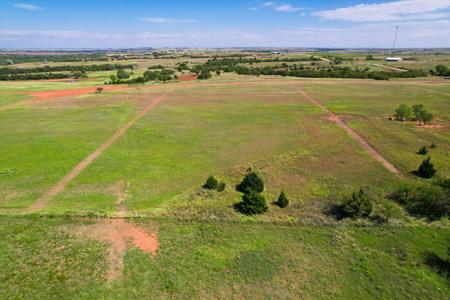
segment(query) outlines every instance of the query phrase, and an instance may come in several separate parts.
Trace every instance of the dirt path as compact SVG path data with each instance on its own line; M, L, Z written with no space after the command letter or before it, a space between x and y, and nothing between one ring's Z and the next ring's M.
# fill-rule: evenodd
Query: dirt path
M330 120L334 121L337 125L345 130L350 136L353 139L361 145L369 154L372 157L383 165L386 169L395 174L400 175L399 170L392 164L388 161L374 148L361 136L350 127L331 111L316 100L310 96L301 89L296 86L291 86L294 88L301 94L310 102L329 114Z
M47 192L43 196L30 206L30 211L35 211L44 208L50 198L58 194L63 191L68 184L76 177L87 167L110 146L116 142L119 138L143 116L149 111L157 104L173 91L172 89L165 93L166 94L161 95L149 102L147 106L136 115L127 123L122 127L120 128L109 138L93 152L90 154L82 161L76 166L59 181Z
M104 219L95 224L78 227L73 231L78 238L86 238L104 242L106 242L111 246L108 255L108 260L109 268L107 272L107 278L108 282L118 279L122 276L123 268L123 258L127 248L127 243L153 256L156 256L159 245L156 233L149 234L142 228L134 224L127 222L123 219Z
M374 63L370 65L380 67L395 71L402 72L406 72L407 70L399 68L388 66L380 64L378 64Z

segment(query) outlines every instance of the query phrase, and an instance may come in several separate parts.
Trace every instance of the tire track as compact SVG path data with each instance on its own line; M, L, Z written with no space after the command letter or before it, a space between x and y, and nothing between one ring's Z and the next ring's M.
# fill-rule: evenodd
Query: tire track
M113 144L130 128L142 117L156 105L169 95L174 89L173 87L172 89L149 102L148 105L123 126L120 128L102 144L84 159L60 180L48 191L40 198L29 207L29 210L34 211L44 208L48 202L52 197L61 193L70 182L75 178L109 147Z
M360 135L350 127L337 116L330 110L309 95L297 86L291 86L295 89L306 98L309 102L318 107L322 110L329 114L331 120L333 120L337 125L343 129L349 134L351 138L360 144L360 146L366 150L372 158L381 163L386 169L392 173L397 175L401 175L400 171L391 163L386 159L373 147Z

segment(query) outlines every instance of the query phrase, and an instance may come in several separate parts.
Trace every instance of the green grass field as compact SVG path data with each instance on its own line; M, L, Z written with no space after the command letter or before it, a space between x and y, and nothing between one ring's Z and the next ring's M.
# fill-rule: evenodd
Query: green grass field
M135 249L128 250L124 258L124 272L123 279L106 284L107 245L89 240L80 240L66 231L91 221L68 218L10 217L3 216L0 220L0 230L3 240L0 250L0 298L57 298L61 299L78 298L150 298L154 299L173 298L185 299L198 298L247 298L358 299L447 299L450 292L447 280L435 272L426 260L428 250L439 256L445 255L448 238L448 229L426 227L393 227L369 228L347 227L326 228L289 225L232 223L222 222L176 221L168 219L156 219L159 225L160 249L156 258ZM138 222L144 224L148 223L145 219Z
M0 82L0 237L0 298L42 299L101 298L190 299L194 298L371 299L449 299L449 279L436 263L436 257L444 258L449 244L450 229L447 219L434 222L413 218L392 201L397 213L386 225L376 225L369 221L338 221L324 212L328 206L362 187L371 189L377 210L383 205L384 198L399 182L423 182L411 173L425 157L416 154L419 147L433 143L438 146L429 153L440 177L450 177L450 100L450 84L435 78L385 81L333 79L305 79L240 76L226 73L207 81L138 85L124 89L54 98L33 102L32 92L90 87L101 84L111 72L88 73L88 79L74 82ZM79 226L100 222L99 216L118 216L121 209L144 217L126 220L156 232L160 243L156 258L129 246L123 258L123 274L118 280L108 282L109 244L100 241L80 238L76 233ZM144 115L58 194L48 199L44 206L30 215L28 209L72 169L156 98L173 89L171 93ZM233 190L249 166L259 170L264 177L269 211L261 216L243 216L232 209L242 196ZM401 177L388 171L319 108L302 95L298 87L340 117L401 172ZM400 123L388 119L402 103L410 105L421 103L436 116L433 124L440 128L422 128L411 122ZM227 182L226 190L221 193L204 191L201 186L210 174ZM282 189L286 192L291 204L283 210L272 204ZM139 73L147 67L148 61L137 61ZM160 60L172 66L178 60Z

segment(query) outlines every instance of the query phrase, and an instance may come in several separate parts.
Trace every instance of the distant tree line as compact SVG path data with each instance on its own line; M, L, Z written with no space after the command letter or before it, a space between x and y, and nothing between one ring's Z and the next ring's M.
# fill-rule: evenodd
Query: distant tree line
M145 83L151 81L156 81L156 80L165 82L171 80L178 78L175 74L175 70L169 69L164 69L160 70L156 70L150 67L143 73L143 76L141 76L129 79L132 74L127 72L122 69L117 71L117 75L111 75L110 78L111 80L105 84L128 84Z
M9 81L28 80L38 80L55 79L76 78L77 74L67 73L34 73L30 74L0 74L0 81Z
M0 81L30 80L60 79L69 78L80 78L87 77L86 72L89 71L105 71L116 70L133 69L134 65L106 64L100 65L72 66L71 65L59 66L49 66L29 68L0 68ZM67 71L72 73L61 73ZM59 72L57 73L50 73L52 72Z
M273 75L299 77L322 78L356 78L365 79L388 80L391 78L407 78L424 77L429 75L422 70L410 70L403 72L372 71L368 68L363 69L346 67L332 66L315 67L313 68L295 64L291 65L284 63L280 65L259 67L243 66L244 63L265 62L298 61L298 58L288 59L268 59L264 60L256 59L230 59L217 59L209 60L203 64L196 65L190 70L198 74L207 73L212 71L235 72L240 75ZM311 57L307 60L314 60L319 58ZM303 60L307 59L300 58L299 60Z
M35 54L0 54L0 65L9 65L18 63L31 62L74 62L97 61L107 61L110 59L103 53L79 53L75 54L45 54L41 55Z
M17 74L40 73L59 72L68 71L72 72L103 71L108 71L122 69L133 69L135 65L129 64L125 65L121 64L103 64L99 65L93 64L95 65L74 65L52 66L48 66L28 68L0 68L0 74Z

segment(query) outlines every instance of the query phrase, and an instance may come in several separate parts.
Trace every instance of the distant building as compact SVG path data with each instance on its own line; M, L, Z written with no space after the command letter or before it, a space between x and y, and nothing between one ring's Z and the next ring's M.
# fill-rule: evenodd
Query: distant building
M385 61L396 62L402 61L403 60L399 57L387 57L385 60Z

